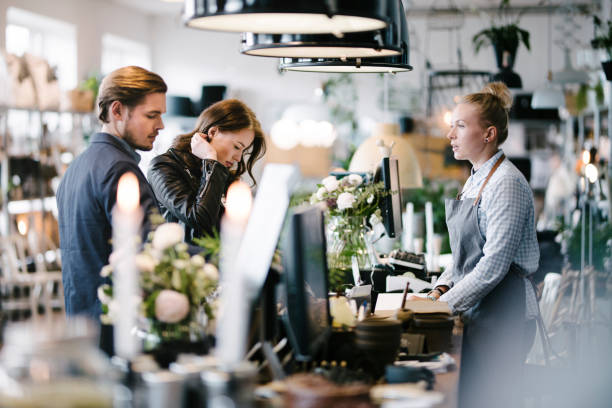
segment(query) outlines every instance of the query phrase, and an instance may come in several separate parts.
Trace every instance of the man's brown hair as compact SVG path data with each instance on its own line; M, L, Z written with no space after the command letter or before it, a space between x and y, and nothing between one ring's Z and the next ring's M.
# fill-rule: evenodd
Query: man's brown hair
M108 123L108 110L113 101L118 101L129 107L133 107L139 104L143 100L146 95L154 93L167 93L167 86L163 79L158 75L141 67L135 66L126 66L113 71L104 78L100 86L97 100L97 104L99 111L98 117L101 122Z

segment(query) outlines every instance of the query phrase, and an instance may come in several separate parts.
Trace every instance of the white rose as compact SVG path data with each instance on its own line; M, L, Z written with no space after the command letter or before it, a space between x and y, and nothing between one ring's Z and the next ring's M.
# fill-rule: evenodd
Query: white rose
M345 192L340 194L337 199L337 205L339 210L343 210L345 209L352 208L355 201L355 197L353 194Z
M325 188L328 192L331 192L337 189L339 185L339 181L337 180L335 176L328 176L322 180L322 183Z
M155 231L152 243L153 247L158 250L163 250L176 244L183 241L184 236L184 232L183 228L177 223L166 223L159 226Z
M199 268L199 267L203 267L205 264L205 258L200 255L195 255L191 257L191 261L192 265Z
M184 319L189 312L189 300L184 294L170 290L162 290L158 295L155 301L155 316L159 321L167 323L176 323Z
M176 252L185 252L188 250L188 246L186 243L182 242L181 242L175 245Z
M203 266L204 275L207 279L214 280L218 280L219 276L217 268L213 265L211 264L207 264Z
M325 193L326 195L327 189L324 187L320 187L315 194L316 194L316 198L320 201L324 199Z
M106 294L106 290L110 288L110 285L106 284L99 286L97 290L97 296L101 303L104 304L108 304L112 301L112 297Z
M135 262L137 267L139 271L144 272L153 272L154 269L157 263L152 257L146 254L137 254L135 257Z
M104 266L103 266L100 272L100 276L105 278L110 276L112 273L113 269L111 265L106 265Z
M356 186L360 185L363 181L362 177L360 175L356 174L351 174L348 176L348 180L350 184Z

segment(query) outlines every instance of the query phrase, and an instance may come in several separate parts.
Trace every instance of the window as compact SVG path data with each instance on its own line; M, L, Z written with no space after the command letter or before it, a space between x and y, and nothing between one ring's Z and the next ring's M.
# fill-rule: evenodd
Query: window
M108 33L102 36L102 45L101 66L102 74L105 75L118 68L129 65L136 65L147 69L151 69L151 59L149 47L145 44Z
M55 19L10 6L7 11L6 40L6 52L21 55L27 52L46 59L51 67L56 67L59 85L63 89L71 89L77 86L77 56L76 29L74 25Z

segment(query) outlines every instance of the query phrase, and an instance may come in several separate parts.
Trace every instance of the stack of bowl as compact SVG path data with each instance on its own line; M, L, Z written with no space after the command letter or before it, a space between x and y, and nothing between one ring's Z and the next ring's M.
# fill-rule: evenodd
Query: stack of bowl
M385 366L393 363L397 356L400 346L402 328L400 320L390 319L367 319L358 323L355 330L355 345L365 356L373 366L379 367L382 372Z

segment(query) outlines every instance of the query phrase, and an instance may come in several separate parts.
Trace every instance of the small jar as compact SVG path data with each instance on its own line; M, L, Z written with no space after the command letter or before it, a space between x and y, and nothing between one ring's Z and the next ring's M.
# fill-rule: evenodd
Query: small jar
M53 408L57 407L69 408L73 407L112 408L118 402L116 397L125 398L125 389L118 387L111 374L113 372L108 358L96 347L97 329L89 320L79 318L68 321L48 321L43 323L29 322L12 324L6 327L3 347L0 353L0 398L3 407Z

